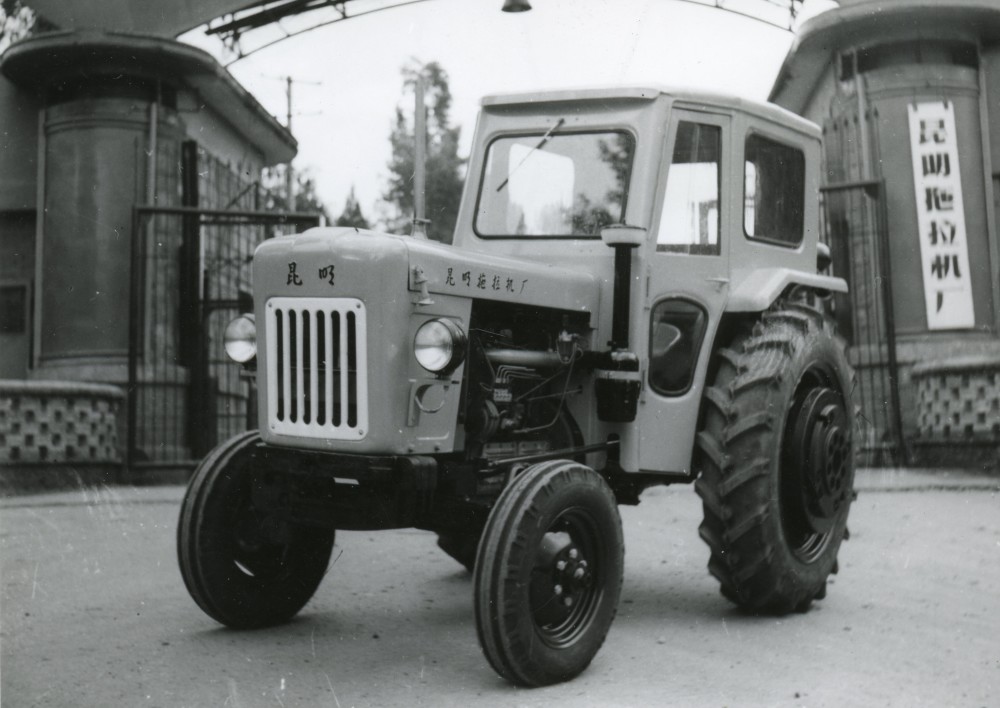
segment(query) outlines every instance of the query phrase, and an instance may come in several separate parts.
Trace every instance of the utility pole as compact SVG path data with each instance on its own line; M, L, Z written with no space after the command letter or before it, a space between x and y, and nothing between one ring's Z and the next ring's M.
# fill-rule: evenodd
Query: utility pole
M279 80L284 82L286 87L286 128L291 134L292 130L293 102L293 83L321 86L323 82L297 80L290 76L269 76L261 74L262 77L271 80ZM285 181L286 211L295 211L294 204L295 192L294 170L290 159L286 166Z
M286 167L286 211L291 212L296 211L294 200L294 178L292 160L290 159ZM293 80L291 76L286 76L286 83L287 110L286 119L286 127L290 134L292 131L292 90Z
M415 140L414 183L414 218L412 235L418 238L427 238L426 228L427 224L425 203L426 195L426 129L425 82L423 75L419 74L416 79L415 88L415 116L414 120Z

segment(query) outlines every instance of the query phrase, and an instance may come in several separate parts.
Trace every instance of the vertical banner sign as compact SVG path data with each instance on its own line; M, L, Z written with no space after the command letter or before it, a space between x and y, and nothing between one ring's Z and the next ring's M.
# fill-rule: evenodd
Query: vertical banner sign
M972 328L975 322L958 155L953 104L947 100L909 104L909 124L924 291L928 326L930 330Z

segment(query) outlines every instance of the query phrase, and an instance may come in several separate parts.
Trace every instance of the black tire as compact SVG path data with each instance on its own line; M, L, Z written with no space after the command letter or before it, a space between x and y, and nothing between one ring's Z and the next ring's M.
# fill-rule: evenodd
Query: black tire
M334 543L334 530L296 525L279 518L254 502L255 487L259 489L262 473L255 462L260 436L255 432L248 432L232 438L212 451L197 468L182 504L178 530L178 555L181 572L189 593L205 613L224 625L244 629L270 626L290 620L311 598L325 573Z
M696 463L702 473L695 486L703 502L704 520L698 531L710 548L709 571L720 581L722 594L749 612L781 614L807 610L812 600L824 598L829 574L836 571L839 546L845 536L848 513L853 496L854 436L853 375L829 317L807 300L779 301L749 330L717 353L714 380L704 393L702 430L698 433Z
M442 551L462 565L469 573L473 572L478 544L482 534L482 526L478 526L438 533L437 545Z
M438 536L437 544L440 549L463 566L468 572L473 573L477 550L485 525L485 514L469 522L437 529ZM582 445L582 436L578 426L567 410L563 409L552 427L520 438L531 440L544 440L548 442L552 451ZM537 403L529 418L528 427L544 424L554 418L558 409L550 403L545 401ZM503 441L520 439L516 435L501 435L497 439ZM579 462L584 462L584 457L580 455Z
M489 517L479 548L474 572L475 614L479 642L490 665L503 677L516 684L529 687L552 684L573 678L587 667L603 643L616 612L621 589L624 553L621 523L614 495L604 480L591 469L574 461L558 460L532 465L503 491Z

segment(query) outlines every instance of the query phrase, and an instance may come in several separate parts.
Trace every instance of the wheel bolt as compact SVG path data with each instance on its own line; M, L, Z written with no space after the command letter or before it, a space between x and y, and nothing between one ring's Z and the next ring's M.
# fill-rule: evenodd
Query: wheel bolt
M554 594L558 596L563 594L563 588L560 584L556 584L553 589Z
M584 568L578 567L573 574L573 578L578 581L583 579L586 572Z
M568 596L563 599L563 605L567 607L571 607L573 604L573 598Z
M568 557L572 560L576 560L577 559L579 554L576 548L571 548L568 553Z
M556 564L556 570L560 572L564 571L567 565L565 560L559 560Z

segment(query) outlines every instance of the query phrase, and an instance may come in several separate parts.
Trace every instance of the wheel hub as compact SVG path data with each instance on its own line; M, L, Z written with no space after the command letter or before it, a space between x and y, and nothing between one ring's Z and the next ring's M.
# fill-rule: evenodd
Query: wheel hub
M537 624L544 626L561 624L567 620L592 586L594 579L591 563L569 534L564 532L549 532L544 535L531 587L531 602L534 616Z
M814 388L808 393L799 410L793 432L794 462L799 468L799 495L806 522L813 532L822 534L831 530L849 493L851 454L850 432L845 411L840 397L834 390L827 388Z

